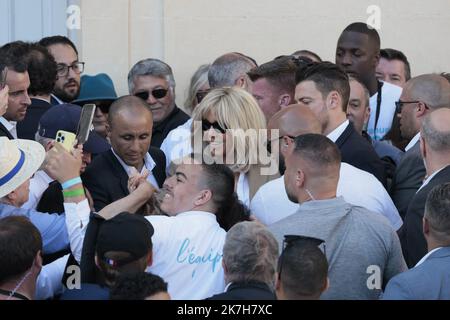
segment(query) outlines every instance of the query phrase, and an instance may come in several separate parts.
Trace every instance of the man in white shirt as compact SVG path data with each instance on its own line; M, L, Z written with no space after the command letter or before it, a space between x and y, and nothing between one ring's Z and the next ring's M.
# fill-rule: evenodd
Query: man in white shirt
M376 77L376 70L380 57L380 38L378 32L364 23L358 22L347 26L341 34L338 40L336 51L336 64L351 76L357 76L364 84L368 88L370 95L370 103L371 113L367 130L372 139L381 140L390 130L395 113L395 104L402 91L401 87L385 82L378 81Z
M169 293L173 299L203 299L224 291L225 285L222 264L222 250L225 240L226 231L235 223L246 219L245 214L245 208L238 202L234 190L234 176L230 169L223 165L214 164L208 165L195 161L189 158L186 162L177 166L175 174L164 183L165 195L161 204L161 209L170 216L146 216L154 227L153 244L153 265L146 270L158 275L168 282Z
M358 169L346 163L341 163L340 174L337 189L337 196L343 196L346 201L352 204L361 206L372 211L380 214L387 218L394 229L397 230L401 227L402 223L397 210L385 189L377 179L372 175L364 171ZM280 173L284 175L284 154L288 146L292 144L292 138L307 133L321 133L321 126L314 114L306 107L298 105L294 105L286 108L277 113L269 122L269 129L278 129L281 141L280 148ZM294 213L298 208L298 204L290 201L286 193L283 176L262 186L256 194L251 203L251 210L253 215L264 224L269 225L274 223Z
M346 111L348 103L350 91L349 80L347 74L341 70L338 66L329 62L322 62L301 68L297 71L296 76L295 100L299 104L309 107L314 113L319 120L322 127L322 132L337 145L341 153L342 161L373 174L384 185L386 185L386 178L384 166L370 143L357 133L351 123L347 120Z
M420 131L424 117L438 108L448 108L450 105L450 84L444 77L434 74L425 74L411 79L406 84L398 103L397 113L400 118L400 127L401 135L410 141L404 150L406 151L401 161L397 167L392 183L391 192L392 198L398 209L402 217L404 217L412 197L420 187L425 176L425 169L421 155L419 145Z

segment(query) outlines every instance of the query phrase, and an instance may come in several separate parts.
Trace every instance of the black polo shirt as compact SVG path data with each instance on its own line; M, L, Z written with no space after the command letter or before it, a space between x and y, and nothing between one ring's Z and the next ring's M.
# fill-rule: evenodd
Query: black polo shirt
M153 129L151 142L151 146L159 148L166 137L170 131L183 124L191 117L176 106L174 108L167 118L158 124L154 124Z

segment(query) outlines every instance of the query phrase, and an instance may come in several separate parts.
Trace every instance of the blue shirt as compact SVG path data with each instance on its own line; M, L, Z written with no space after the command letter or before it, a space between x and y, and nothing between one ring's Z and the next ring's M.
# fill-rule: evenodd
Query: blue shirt
M23 209L0 203L0 218L4 218L10 216L27 216L33 224L37 227L41 234L43 243L43 253L47 254L57 252L69 247L69 239L65 219L65 214L57 215L59 214L53 214L41 213L34 210L27 209Z

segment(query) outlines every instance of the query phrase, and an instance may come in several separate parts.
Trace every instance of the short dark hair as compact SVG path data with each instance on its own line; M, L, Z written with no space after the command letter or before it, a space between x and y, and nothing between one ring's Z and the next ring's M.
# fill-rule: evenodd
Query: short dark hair
M30 48L31 44L26 42L20 41L17 41L6 44L0 48L0 65L18 73L23 73L27 72L28 68L28 55Z
M312 244L294 245L295 244L286 246L279 259L279 264L282 264L281 274L279 276L284 290L289 299L295 299L300 297L311 298L315 297L318 298L323 290L327 280L328 270L328 263L326 257L318 247Z
M309 56L311 56L315 58L318 62L322 62L322 58L321 60L320 56L313 52L308 50L298 50L291 55L299 57L305 57L309 58Z
M38 229L32 224L28 218L21 216L11 216L0 219L0 284L1 284L8 280L12 279L21 275L32 267L33 262L38 252L42 250L42 238Z
M404 54L404 53L398 50L392 49L390 48L380 49L380 57L385 59L389 61L396 60L402 61L405 67L405 78L407 82L411 77L411 73L410 64L407 58Z
M365 23L359 22L354 22L356 23L352 23L345 28L342 33L347 32L355 32L365 34L369 37L369 41L375 45L375 48L378 52L380 49L380 37L377 31L376 30Z
M35 43L30 46L30 50L28 56L28 69L30 80L30 86L28 91L32 95L41 95L50 94L53 90L54 85L57 77L57 65L54 58L45 47L42 46L37 43Z
M53 36L42 38L39 42L39 44L47 48L50 46L58 44L68 45L68 46L72 47L78 57L78 51L75 45L70 39L65 36L57 35L58 36Z
M110 291L110 300L143 300L152 295L163 292L167 292L168 285L161 277L150 273L141 272L137 273L124 274L118 277L115 284Z
M147 102L140 98L135 96L129 95L124 96L120 97L112 103L109 109L108 118L108 123L112 128L112 123L118 112L124 109L139 108L144 109L148 111L150 115L152 115L150 107Z
M234 190L235 188L235 181L233 172L230 168L223 164L212 163L209 161L204 161L201 155L192 154L191 157L200 162L203 174L202 182L205 188L210 189L212 194L212 201L216 209L216 218L220 226L226 231L227 231L238 222L244 221L248 221L250 216L250 211L238 198Z
M350 88L348 75L338 66L330 62L322 62L318 63L312 63L298 69L296 73L296 85L303 81L313 81L324 98L332 91L337 91L340 95L342 99L342 108L345 113L346 111L350 93Z
M450 183L444 183L433 188L428 195L425 206L425 217L429 222L431 227L434 232L434 236L438 238L437 240L443 240L450 244Z
M293 57L286 57L284 58L276 59L263 64L258 67L254 68L247 73L250 79L254 82L262 78L266 79L271 85L277 88L280 92L285 91L293 95L296 86L295 79L295 73L297 69L297 64L293 61Z
M312 134L310 133L301 135L295 138L295 145L294 152L301 155L301 157L314 164L321 167L327 167L333 165L339 164L341 160L341 155L339 150L335 143L325 136L318 134Z

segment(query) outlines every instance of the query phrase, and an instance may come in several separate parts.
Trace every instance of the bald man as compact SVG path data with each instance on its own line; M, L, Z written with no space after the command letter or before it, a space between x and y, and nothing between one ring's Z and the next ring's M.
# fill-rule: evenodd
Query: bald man
M391 192L391 196L399 211L401 216L404 217L411 200L421 185L425 176L425 169L420 152L419 139L420 141L420 131L424 117L434 111L440 108L450 108L450 83L442 76L435 74L425 74L411 79L406 83L401 96L397 103L398 107L396 112L400 119L400 130L403 137L411 140L405 149L405 154L397 167L392 183Z
M381 183L371 174L346 163L341 163L340 170L340 176L337 188L337 195L342 196L349 203L367 208L386 217L394 229L398 230L402 225L402 221L391 199ZM289 149L293 143L293 138L308 133L322 134L322 127L318 119L308 107L299 105L291 105L276 113L270 120L268 125L268 129L279 129L280 174L284 174L285 169L284 160ZM263 185L258 191L251 202L251 211L257 219L266 225L270 225L296 212L298 205L288 199L284 183L284 176ZM275 149L277 141L271 140Z
M450 108L441 108L429 114L423 119L420 134L420 150L425 163L426 171L426 178L410 202L405 218L405 224L401 231L401 239L404 256L409 267L414 267L431 248L427 248L427 244L422 229L422 224L425 208L425 203L429 192L436 186L450 181Z
M147 179L155 188L161 187L165 179L165 157L162 151L154 147L150 147L153 123L152 114L147 103L138 97L130 96L124 96L115 101L110 107L107 132L112 148L94 159L84 174L83 180L90 191L94 201L94 207L98 211L107 205L129 194L127 185L129 176L135 173L149 172Z

